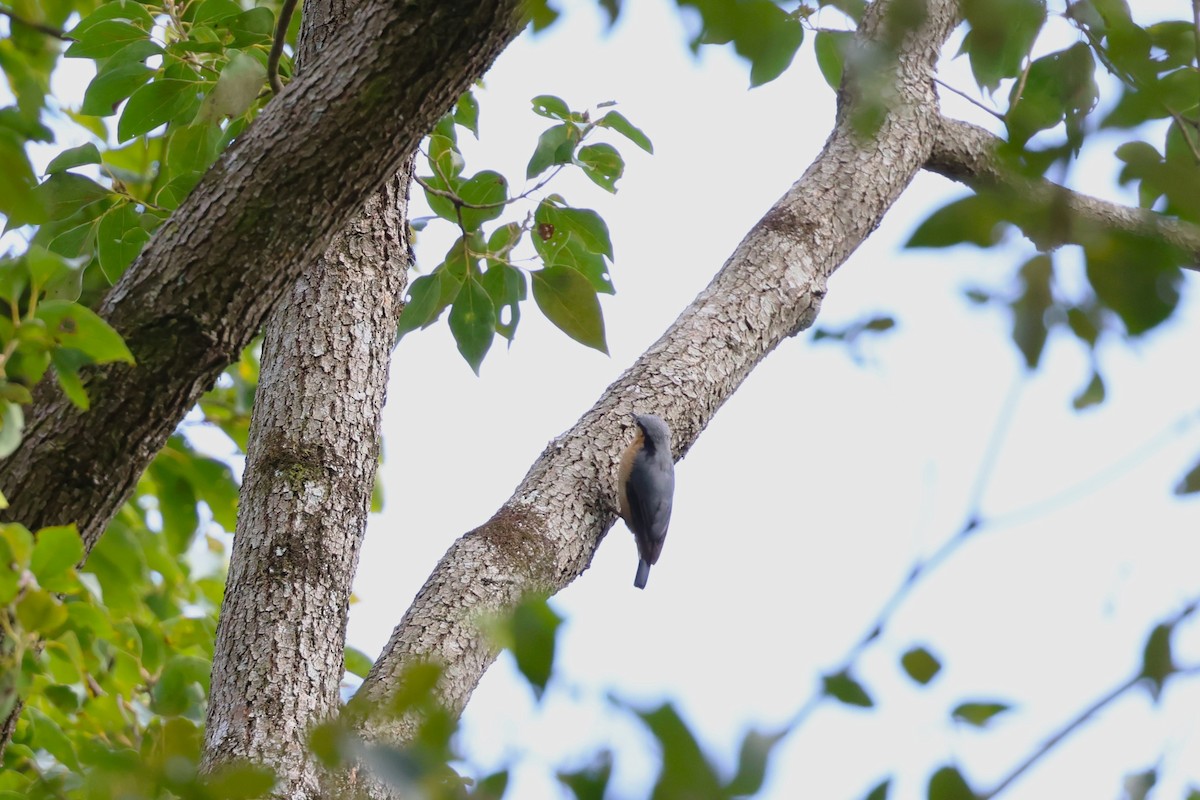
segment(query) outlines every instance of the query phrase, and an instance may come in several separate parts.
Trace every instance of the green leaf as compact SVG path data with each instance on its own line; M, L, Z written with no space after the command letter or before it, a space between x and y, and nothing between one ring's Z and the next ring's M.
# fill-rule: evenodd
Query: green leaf
M1176 486L1173 493L1179 496L1200 492L1200 461L1198 461L1194 467L1184 476Z
M432 323L453 300L462 284L443 269L439 269L432 274L418 278L409 286L408 299L398 321L397 334L398 339L414 329L426 327ZM448 286L453 286L455 291L451 293L446 291Z
M642 130L633 125L628 119L618 112L614 110L608 112L595 123L599 126L611 129L623 135L647 153L653 154L653 146L651 141Z
M99 164L101 160L99 151L95 145L91 143L86 144L64 150L50 162L46 169L47 174L65 171L73 167L89 164Z
M82 23L72 34L76 39L63 55L69 58L83 58L100 59L110 57L126 46L139 41L147 40L149 36L147 31L127 22L113 19L106 19L89 26L80 34L79 29L84 27Z
M1047 55L1032 62L1020 97L1015 96L1021 82L1015 84L1009 98L1009 109L1005 116L1011 144L1022 148L1034 134L1066 121L1068 143L1077 150L1083 138L1082 120L1095 106L1098 96L1094 75L1095 65L1091 50L1085 43L1078 43L1069 48Z
M1183 255L1157 237L1114 232L1108 232L1085 245L1084 250L1087 260L1087 275L1099 300L1118 314L1130 335L1137 336L1155 327L1170 317L1179 303L1182 274L1178 266Z
M931 776L928 788L927 800L977 800L977 797L956 767L946 766L939 769Z
M122 202L112 207L101 217L96 234L96 248L100 267L110 284L114 284L141 251L151 235L141 224L141 216L129 202Z
M1168 624L1159 624L1153 629L1146 642L1143 653L1143 661L1141 675L1147 682L1152 698L1157 702L1167 678L1176 671L1172 655L1171 636L1173 632L1173 626Z
M891 778L886 778L874 787L866 796L863 800L887 800L891 782Z
M134 359L120 335L101 318L89 309L73 302L59 300L42 302L37 309L36 317L43 321L59 346L78 350L97 363L120 361L134 364Z
M365 679L372 665L372 660L363 652L348 645L345 649L344 662L346 671L361 678Z
M100 70L89 84L85 92L81 108L81 113L102 117L114 114L121 103L140 87L147 83L156 72L139 61L119 61L114 65L110 63Z
M168 660L151 692L152 706L155 712L164 715L175 715L183 713L192 705L199 703L208 689L211 662L206 658L184 655L175 655ZM204 692L195 695L189 690L194 685L199 685Z
M753 730L748 731L742 741L739 755L737 772L725 789L727 796L749 796L757 794L762 789L769 761L773 750L789 732L785 729L774 733L766 734Z
M976 82L982 88L994 92L1002 79L1017 77L1044 22L1046 15L1045 0L964 0L962 7L963 17L970 27L959 52L967 52Z
M846 54L852 42L852 36L851 32L835 31L822 31L815 34L814 49L818 66L827 84L835 91L840 91L846 58Z
M7 605L14 599L20 587L24 571L29 564L35 543L33 535L23 526L17 523L0 524L0 563L4 568L0 570L0 603Z
M1049 255L1039 254L1025 263L1019 271L1020 293L1011 304L1013 319L1012 339L1024 356L1026 367L1031 370L1036 369L1048 335L1046 313L1055 304L1051 287L1053 276L1053 263Z
M1011 705L1000 702L968 702L959 705L952 710L951 715L954 720L964 722L976 727L983 728L996 716L1011 709Z
M544 131L540 136L534 152L527 166L526 179L533 179L552 166L571 163L575 147L580 141L580 131L573 125L564 123Z
M751 87L772 81L786 70L803 40L803 31L798 16L791 15L769 0L746 0L736 3L710 3L693 0L681 0L680 5L695 7L700 13L704 25L701 34L693 43L693 48L702 42L715 44L732 42L737 52L751 63Z
M823 693L847 705L864 708L874 707L873 701L864 687L845 670L835 674L823 677Z
M532 98L532 108L534 113L544 117L562 120L571 119L571 112L568 105L561 98L551 95L540 95Z
M1006 221L1003 207L989 196L972 195L952 202L935 211L921 223L904 245L909 248L925 247L934 248L946 247L964 243L971 243L984 247L989 247L999 242L1003 234L1003 225Z
M533 295L536 303L548 319L567 335L585 345L607 354L602 312L594 289L585 277L575 270L561 266L552 266L532 272Z
M175 129L172 133L167 146L166 161L168 171L173 176L203 174L215 160L218 154L217 145L222 131L216 124L194 124Z
M467 129L478 139L479 133L479 104L472 91L466 91L457 102L453 113L454 123Z
M480 285L487 291L496 313L496 331L511 342L520 319L520 302L526 298L527 289L524 274L518 269L504 263L490 261L488 268L480 280ZM508 321L504 320L506 308L508 313Z
M557 779L571 790L576 800L604 800L612 772L613 762L611 751L603 751L592 764L573 772L557 772Z
M579 238L589 252L603 255L612 260L614 256L609 230L603 218L597 212L587 209L567 208L554 209L553 220L561 230Z
M557 632L563 620L548 604L544 598L534 596L525 598L513 611L510 623L511 647L518 668L532 687L536 697L540 699L551 676L555 653Z
M275 23L275 17L270 8L260 6L244 12L226 21L229 31L233 34L232 46L238 48L244 48L256 45L265 45L273 39Z
M97 7L89 14L83 17L79 23L69 32L73 39L79 40L100 22L108 20L126 20L147 31L154 26L154 20L152 16L143 5L135 0L108 0Z
M14 452L22 441L24 418L22 407L16 403L8 400L0 400L0 458L6 458Z
M41 583L54 578L70 569L82 559L84 552L83 544L76 527L72 525L43 528L38 532L30 564L30 570Z
M724 796L721 788L721 784L710 762L705 757L694 735L681 718L673 706L665 704L652 711L638 713L659 743L662 754L662 770L652 796L658 798L715 798Z
M586 174L593 182L612 193L616 192L616 182L622 176L624 168L624 162L617 150L608 144L595 144L581 147L576 156L576 160Z
M79 368L89 363L88 358L77 350L54 350L50 355L50 363L54 368L54 374L64 395L81 411L85 411L92 407L88 397L88 390L84 390L83 379L79 377Z
M70 739L58 724L42 711L32 706L26 706L24 712L31 726L31 743L35 748L44 750L54 757L59 763L73 770L79 771L80 767L75 748Z
M110 193L108 189L85 177L70 172L54 173L34 189L35 198L42 206L52 220L65 220L89 204L108 197Z
M1102 403L1106 396L1105 384L1099 372L1093 368L1091 377L1087 385L1073 398L1072 405L1074 410L1079 411Z
M34 189L36 182L31 165L24 150L23 142L13 133L0 130L0 211L7 219L7 230L23 224L41 221L42 215L34 200Z
M68 613L62 602L47 590L26 588L16 602L16 617L23 630L46 637L55 633L68 619Z
M461 212L461 224L469 231L479 230L482 223L499 217L504 211L504 203L507 198L507 181L500 173L488 170L480 172L462 184L456 192L464 202L475 205L492 207L479 209L464 207Z
M166 123L190 121L190 116L198 101L197 84L189 80L175 79L159 79L139 88L131 95L118 124L118 140L123 141L149 132Z
M910 649L901 656L901 664L906 673L918 684L926 685L941 671L941 663L928 649L919 646Z
M452 306L448 321L450 329L455 338L459 351L477 375L483 359L491 345L495 333L496 323L495 310L487 291L474 278L470 278L457 296Z
M206 97L196 118L197 122L219 122L225 117L238 117L247 111L254 103L266 83L267 75L266 67L257 59L243 52L236 51L222 69L216 84L211 93Z

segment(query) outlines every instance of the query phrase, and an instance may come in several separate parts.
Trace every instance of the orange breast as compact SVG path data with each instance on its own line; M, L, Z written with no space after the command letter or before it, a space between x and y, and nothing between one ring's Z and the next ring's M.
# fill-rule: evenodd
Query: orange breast
M630 518L630 512L625 487L636 456L643 448L644 436L642 430L638 426L633 442L623 451L618 472L618 484L617 491L620 514L628 526Z

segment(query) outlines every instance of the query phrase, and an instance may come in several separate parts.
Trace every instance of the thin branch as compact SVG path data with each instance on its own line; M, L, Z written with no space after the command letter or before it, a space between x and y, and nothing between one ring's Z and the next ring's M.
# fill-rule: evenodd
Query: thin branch
M1024 507L991 517L986 521L989 526L1001 527L1018 524L1022 521L1039 517L1088 495L1120 477L1162 448L1177 441L1182 434L1200 421L1200 414L1194 411L1177 420L1151 439L1123 457L1055 495L1032 503Z
M1013 414L1026 376L1022 371L1017 377L1009 392L993 426L987 447L979 465L969 498L966 517L957 532L947 539L931 554L915 562L902 582L885 602L863 636L853 644L834 672L848 671L863 652L881 636L894 614L921 581L958 549L981 527L980 505L984 492L993 472L998 455L1012 422ZM822 690L817 690L790 719L788 729L795 729L819 706L826 696Z
M1062 741L1088 721L1093 716L1118 699L1131 689L1148 679L1144 671L1140 670L1098 699L1052 734L1023 761L990 790L979 795L980 800L988 800L998 795L1043 758ZM1193 599L1164 623L1172 628L1195 613L1200 606L1200 600ZM1184 668L1174 668L1167 674L1192 676L1200 672L1200 666L1191 666Z
M1004 121L1004 115L997 111L989 107L980 101L972 97L963 91L947 83L939 78L935 77L934 82L951 92L957 95L989 114L1001 121Z
M1194 140L1188 130L1192 123L1184 118L1180 114L1164 104L1164 107L1179 127L1181 135L1186 143L1196 162L1200 164L1200 148Z
M990 790L980 795L981 800L987 800L999 794L1044 757L1059 743L1097 713L1120 697L1143 680L1143 676L1140 672L1127 679L1100 698L1048 738L1023 761Z
M283 88L279 75L279 65L291 19L297 4L297 0L285 0L280 11L274 39L269 55L267 67L270 86L275 94L279 94Z
M9 18L12 22L29 28L36 31L63 41L76 41L71 37L56 27L37 22L31 21L23 17L14 10L6 6L0 5L0 15Z
M501 208L527 198L548 184L567 165L561 164L546 177L534 186L520 194L499 202L483 204L472 203L463 199L456 193L431 186L427 181L420 177L414 175L413 180L429 193L452 202L456 207L477 210L489 210ZM445 177L440 175L439 169L439 175L445 183ZM436 165L433 159L429 159L431 163Z

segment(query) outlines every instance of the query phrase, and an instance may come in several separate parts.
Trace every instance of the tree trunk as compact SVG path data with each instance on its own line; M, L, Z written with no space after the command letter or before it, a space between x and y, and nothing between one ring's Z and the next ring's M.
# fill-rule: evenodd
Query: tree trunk
M582 573L616 516L615 477L619 455L633 433L632 412L658 414L671 424L675 456L682 458L716 411L758 363L784 339L812 325L824 296L827 278L877 226L882 217L928 159L940 117L931 78L941 46L958 19L954 0L929 0L927 19L904 39L883 88L890 109L872 137L859 134L851 120L857 104L859 79L852 71L841 94L837 126L820 154L802 177L751 230L715 278L657 342L611 386L573 428L550 444L508 501L489 521L457 541L441 560L402 619L359 693L373 704L386 705L396 694L401 673L411 664L430 659L445 667L440 694L450 710L461 711L496 652L475 621L482 615L510 610L527 591L558 592ZM888 35L886 14L895 2L872 3L857 37L859 46L875 47ZM401 743L412 733L410 721L375 717L361 723L367 738Z
M205 732L204 768L240 759L271 767L276 773L275 797L303 800L321 797L320 770L308 754L307 735L313 725L334 715L338 707L350 594L369 511L379 453L380 429L391 355L410 258L406 205L412 166L411 158L319 259L310 264L267 321L243 479L236 535L217 632ZM325 1L306 4L296 58L300 75L316 59L349 13L342 4Z
M320 797L319 772L307 756L307 733L312 725L332 716L338 707L350 593L369 510L379 452L380 421L408 261L406 202L409 174L407 167L369 203L359 220L301 278L269 318L264 339L261 374L253 410L236 536L217 632L206 726L205 767L240 758L272 767L278 775L275 796L302 799Z

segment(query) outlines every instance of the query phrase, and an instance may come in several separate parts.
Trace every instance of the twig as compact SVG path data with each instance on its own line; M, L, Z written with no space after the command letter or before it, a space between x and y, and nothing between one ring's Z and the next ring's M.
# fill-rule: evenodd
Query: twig
M1012 421L1012 416L1025 379L1025 372L1017 374L998 416L972 486L966 518L957 532L945 541L931 554L915 562L902 582L885 602L863 636L853 644L834 673L848 671L855 661L869 645L881 636L891 618L921 580L945 560L979 529L982 523L979 507L984 491L993 471L1000 450ZM802 723L826 697L821 690L809 698L793 716L787 728L793 729Z
M1178 441L1181 434L1200 421L1200 414L1194 411L1177 420L1157 435L1120 459L1070 487L1048 498L1031 503L1025 507L994 516L987 520L988 526L1001 527L1015 524L1027 519L1038 517L1096 491L1105 484L1119 477L1165 446Z
M435 188L422 178L414 175L413 179L424 189L434 195L448 200L459 207L476 210L488 210L501 208L524 199L538 191L551 181L566 165L561 163L549 175L534 186L520 194L499 202L483 204L476 204L464 200L454 192ZM448 183L438 169L439 175L443 181ZM435 164L437 170L436 163L430 158L430 162Z
M935 77L934 82L971 103L999 120L1004 121L1004 115L982 103L982 102L970 96L966 93L947 83L939 78Z
M998 795L1025 772L1039 761L1060 742L1083 724L1092 716L1113 702L1144 679L1140 672L1132 676L1100 698L1048 738L1019 765L990 790L979 795L981 800L987 800Z
M1044 757L1065 738L1089 720L1092 716L1100 711L1147 678L1145 673L1141 669L1090 705L1049 737L1023 761L990 790L979 795L980 800L988 800L999 794L1030 768ZM1193 599L1163 624L1172 628L1196 612L1200 605L1200 600ZM1173 668L1169 674L1182 675L1194 675L1200 672L1200 666L1192 666L1184 668Z
M1182 136L1197 163L1200 163L1200 149L1192 138L1188 131L1190 122L1172 109L1164 104L1164 107L1179 127Z
M1015 105L1020 103L1027 81L1031 69L1032 59L1026 58L1025 65L1019 78L1013 96L1014 100L1005 115L1010 112Z
M36 31L63 41L75 41L74 38L68 35L58 28L42 23L31 21L21 16L14 10L5 6L0 5L0 16L8 17L13 22L24 26Z
M291 19L297 4L297 0L285 0L281 7L274 38L267 65L269 84L276 95L281 92L283 87L279 77L279 65Z

